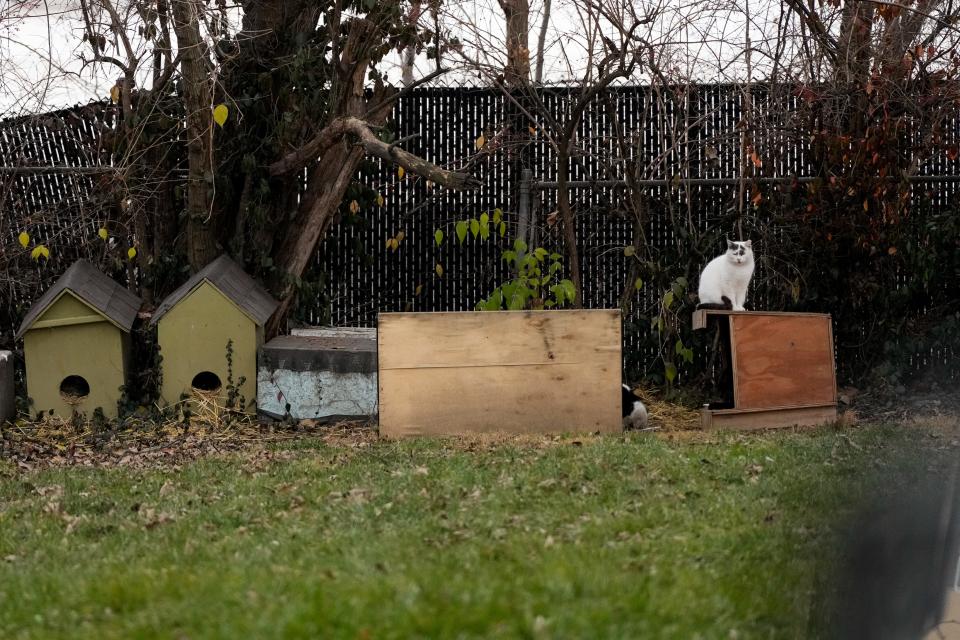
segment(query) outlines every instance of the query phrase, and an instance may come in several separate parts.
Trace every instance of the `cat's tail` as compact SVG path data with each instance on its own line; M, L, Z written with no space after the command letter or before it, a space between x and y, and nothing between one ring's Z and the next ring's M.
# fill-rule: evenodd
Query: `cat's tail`
M732 310L733 306L731 300L726 296L721 296L723 303L699 303L696 308L699 310L701 309L714 310Z

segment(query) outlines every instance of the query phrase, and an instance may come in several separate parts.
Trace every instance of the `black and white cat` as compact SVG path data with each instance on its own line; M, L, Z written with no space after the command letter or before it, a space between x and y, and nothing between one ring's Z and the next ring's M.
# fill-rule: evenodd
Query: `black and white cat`
M754 257L750 240L733 242L728 240L726 252L710 261L701 273L698 292L700 302L697 308L714 309L730 309L743 312L749 284L754 270Z
M622 384L622 401L623 427L627 429L636 429L646 427L648 416L646 408L639 398L633 394L632 390L626 384Z

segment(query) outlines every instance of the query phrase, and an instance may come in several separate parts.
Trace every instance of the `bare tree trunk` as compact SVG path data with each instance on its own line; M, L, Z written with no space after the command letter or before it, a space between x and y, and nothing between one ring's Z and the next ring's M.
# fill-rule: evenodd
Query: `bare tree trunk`
M285 233L276 252L276 261L281 271L286 277L286 281L281 283L280 304L267 326L266 331L268 336L276 335L282 329L295 300L295 293L292 278L304 272L315 252L316 245L329 227L338 209L346 190L354 176L363 156L363 151L342 141L325 152L312 171L308 181L309 187L302 200L301 211Z
M172 0L171 4L174 26L180 52L184 107L186 112L186 126L188 166L187 189L187 257L192 269L198 270L216 258L220 252L217 241L217 222L211 196L213 177L211 92L207 53L200 31L200 11L195 0Z
M534 80L537 85L542 84L543 70L544 63L546 35L551 13L551 0L544 0L542 21L539 34L535 76Z
M413 75L416 52L415 44L411 43L404 50L401 65L402 75L401 80L404 87L410 87L414 82L414 75ZM407 20L410 25L415 28L421 12L421 4L420 0L412 0L410 9Z
M507 59L504 71L505 83L509 86L517 86L529 81L530 73L530 61L528 41L529 29L529 0L499 0L506 19L506 37Z
M285 230L285 235L274 251L274 261L282 281L275 284L280 292L280 304L266 327L267 336L273 336L281 330L292 307L295 295L294 281L302 274L314 253L318 242L330 225L363 156L362 148L349 146L346 140L341 139L322 150L308 177L307 186L296 216ZM368 48L374 28L369 21L357 20L352 23L348 39L339 55L337 74L331 90L331 103L338 105L338 112L332 113L327 129L346 118L362 118L373 126L382 125L392 107L392 90L378 85L369 100L369 104L381 105L372 113L367 113L368 101L365 96L366 71L369 64ZM324 137L326 130L317 137Z

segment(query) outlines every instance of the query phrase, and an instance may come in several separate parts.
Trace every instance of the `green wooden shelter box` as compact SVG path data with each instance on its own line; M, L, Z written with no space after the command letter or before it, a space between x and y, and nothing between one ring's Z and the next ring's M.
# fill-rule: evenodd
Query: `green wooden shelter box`
M24 339L27 393L33 401L32 410L39 412L52 412L66 419L79 412L88 416L99 407L107 417L116 417L123 386L126 382L129 356L130 332L141 305L140 299L85 260L78 260L37 301L27 313L15 337Z
M224 407L232 399L233 407L251 413L256 412L257 352L263 341L263 326L279 304L236 263L224 254L196 274L164 300L156 310L151 322L157 326L162 368L161 400L169 406L192 398L194 390L213 395Z

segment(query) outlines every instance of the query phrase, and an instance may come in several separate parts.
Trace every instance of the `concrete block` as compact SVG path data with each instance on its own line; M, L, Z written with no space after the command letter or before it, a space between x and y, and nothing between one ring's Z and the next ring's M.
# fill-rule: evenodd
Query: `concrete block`
M8 351L0 351L0 423L14 418L16 414L14 372L15 364L12 352Z
M341 333L336 329L323 329L317 333L283 336L279 336L262 347L258 365L258 407L261 412L276 417L285 416L288 404L290 416L297 419L367 418L377 414L377 350L375 330L360 332L350 329Z

